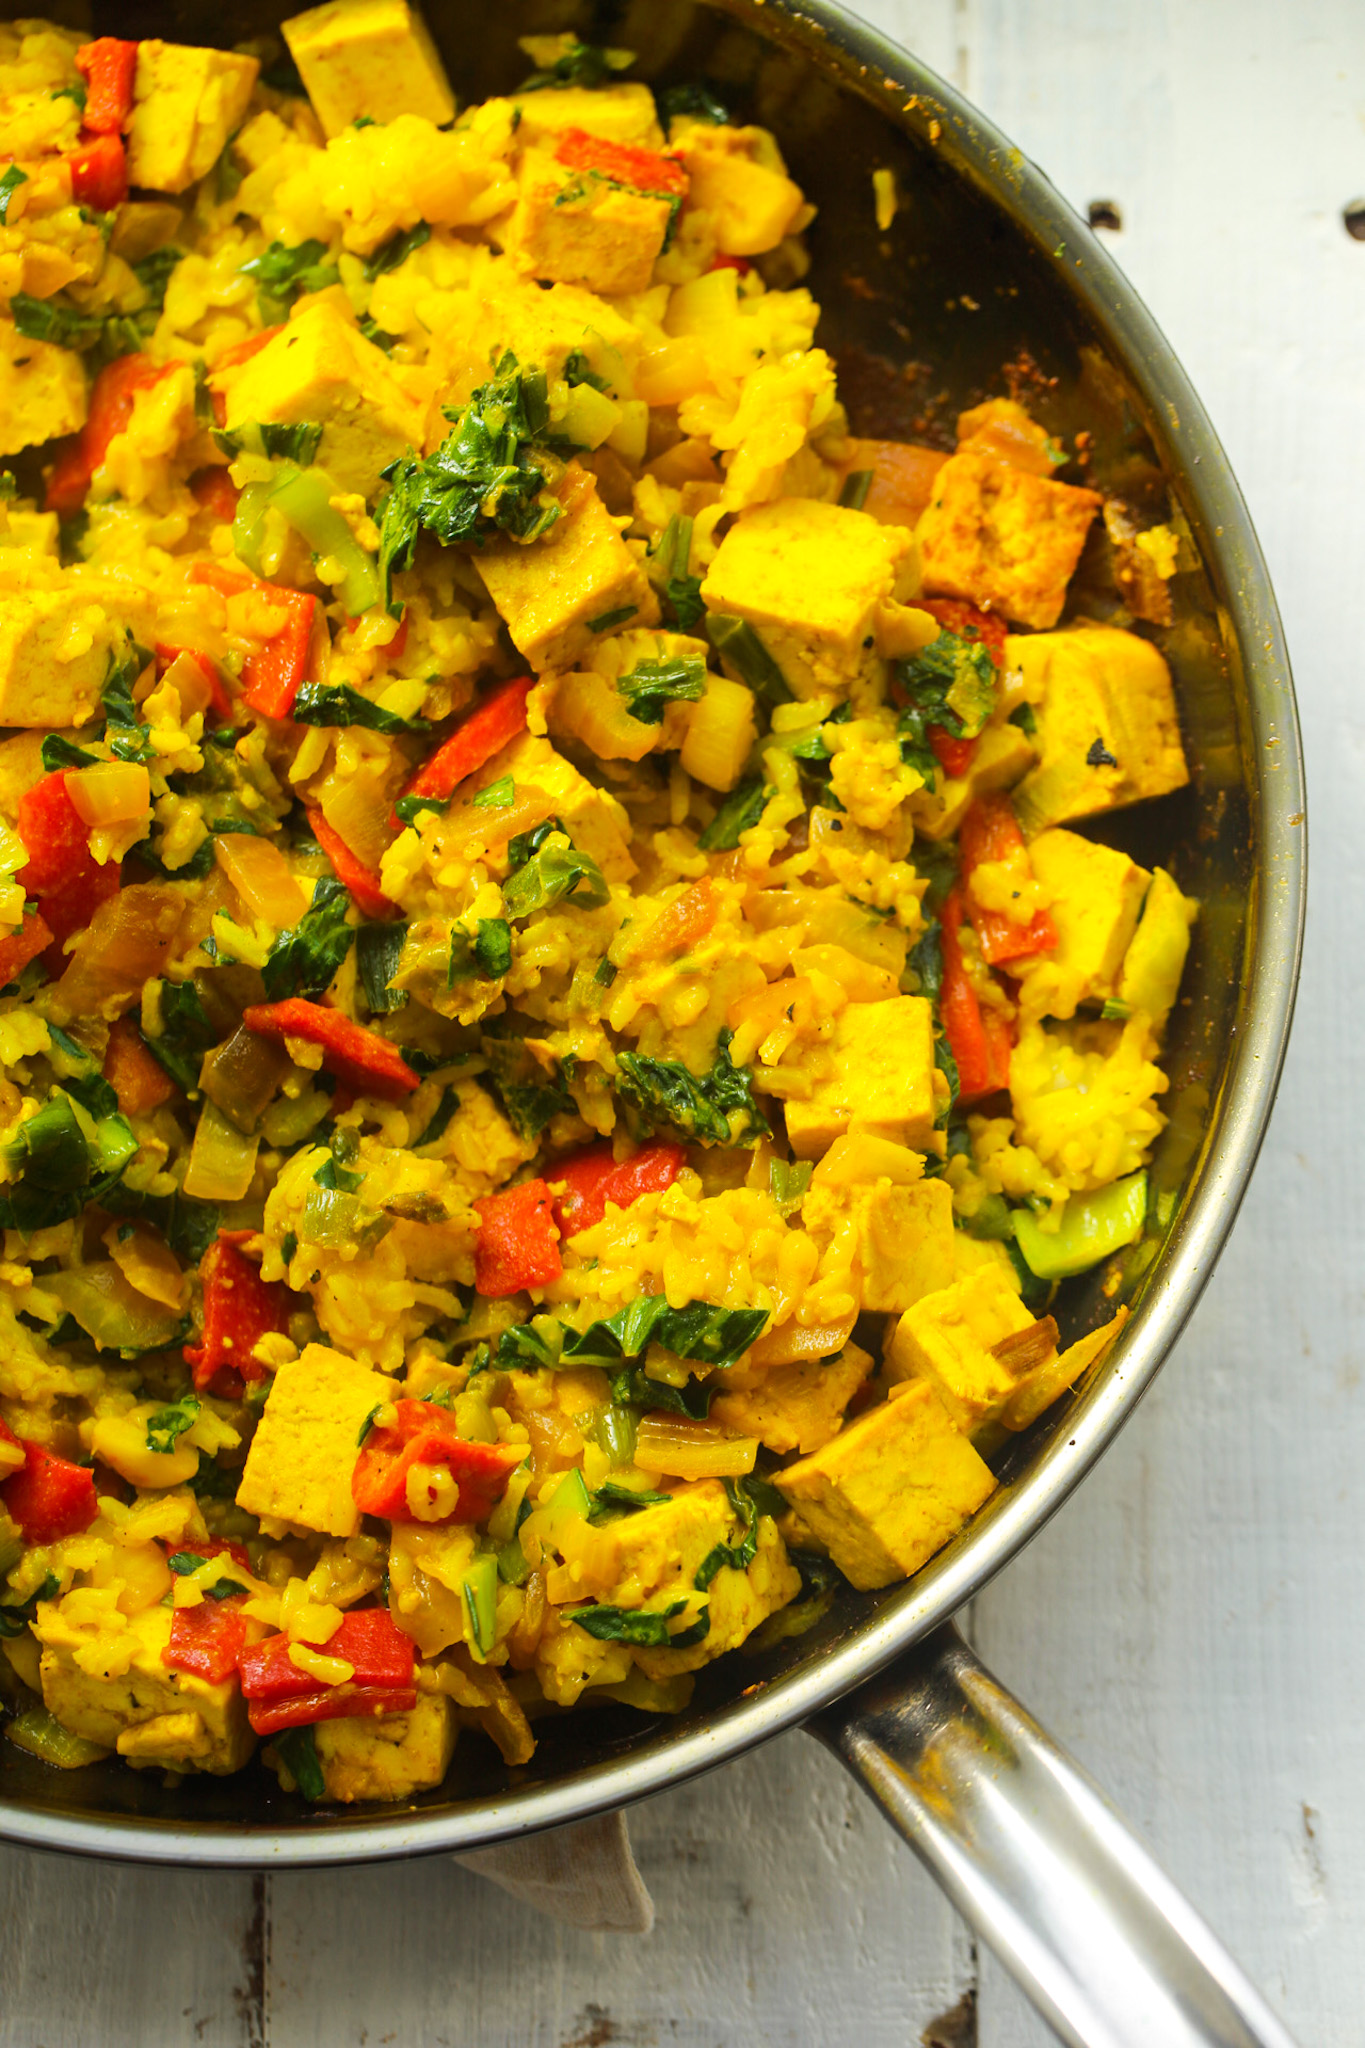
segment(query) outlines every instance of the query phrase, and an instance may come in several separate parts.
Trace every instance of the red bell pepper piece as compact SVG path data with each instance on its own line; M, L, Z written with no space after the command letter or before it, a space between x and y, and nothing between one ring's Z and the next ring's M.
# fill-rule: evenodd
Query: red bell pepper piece
M0 1419L0 1433L6 1441L22 1447L26 1463L0 1486L0 1501L29 1544L45 1545L86 1530L99 1510L93 1472L50 1452L32 1440L17 1437Z
M970 877L975 868L986 861L1017 865L1023 880L1031 879L1031 868L1024 839L1006 793L992 792L974 802L964 817L959 836L960 870L969 911L984 960L993 965L1028 957L1057 947L1056 927L1046 910L1037 911L1026 926L1014 923L1002 912L984 910L971 902Z
M0 989L16 980L25 966L53 943L54 934L40 913L31 913L26 915L20 927L10 935L0 940Z
M526 727L526 702L536 678L525 675L500 684L418 770L401 795L449 799L457 785L479 769ZM395 829L402 829L396 811L391 818Z
M475 1287L484 1297L503 1297L555 1280L563 1270L550 1193L543 1179L534 1179L475 1202L480 1219L475 1244Z
M67 161L70 166L73 202L104 212L112 211L127 198L128 182L125 150L121 136L117 133L87 134L82 133L74 150L67 153Z
M486 1518L501 1497L510 1474L527 1454L523 1446L472 1442L461 1437L451 1416L430 1402L407 1398L396 1404L394 1425L372 1427L362 1446L352 1476L352 1495L360 1512L395 1521L415 1520L407 1498L407 1476L414 1465L445 1468L458 1485L457 1505L440 1522L476 1522Z
M231 719L232 706L222 675L213 659L201 650L158 641L154 649L159 679L175 660L182 656L194 663L202 675L211 693L208 711L212 718L222 723Z
M45 508L67 517L81 510L96 470L103 464L113 438L127 430L138 391L150 388L164 376L173 372L178 364L158 364L145 354L134 353L117 358L100 370L91 389L87 419L79 433L60 442L46 490Z
M240 1610L241 1602L235 1598L219 1600L206 1599L199 1606L174 1609L169 1642L162 1652L162 1662L169 1668L185 1672L217 1685L233 1675L246 1644L248 1624Z
M75 57L76 68L86 80L86 96L82 119L83 130L92 135L115 134L120 132L132 111L138 51L138 43L107 36L78 47Z
M285 719L308 672L314 627L318 614L315 596L265 582L253 583L253 579L214 564L199 562L191 567L190 580L218 589L225 596L234 596L254 587L262 602L285 613L285 624L245 660L241 673L243 702L251 709L273 719Z
M1010 1039L1007 1025L995 1011L984 1012L965 969L960 934L963 912L960 893L956 888L946 897L941 914L941 939L943 962L940 1007L944 1031L958 1070L959 1102L966 1104L1008 1087Z
M308 807L307 814L315 838L330 862L338 879L349 892L366 918L379 919L399 915L399 907L384 894L377 873L361 862L317 807Z
M555 160L570 169L595 173L613 183L646 193L685 198L690 186L686 170L677 159L635 146L621 144L590 135L579 127L564 130L555 148Z
M148 1115L176 1094L176 1084L149 1051L133 1018L125 1015L115 1020L111 1027L102 1070L104 1077L115 1090L120 1111L126 1116L137 1117Z
M99 905L118 893L121 878L118 864L99 865L89 850L88 827L75 808L66 787L66 771L57 770L21 794L17 808L17 830L30 858L15 878L29 897L36 898L53 941L48 950L48 969L55 975L62 971L64 941L87 926Z
M345 1661L353 1667L355 1677L345 1685L320 1687L315 1676L300 1670L289 1657L289 1639L283 1633L241 1651L237 1660L242 1692L248 1703L248 1716L255 1733L266 1734L325 1719L411 1710L416 1703L414 1642L396 1626L385 1608L349 1611L327 1643L313 1646L320 1654Z
M212 465L191 474L189 488L197 504L220 522L229 523L235 518L239 493L232 481L225 466Z
M395 1100L416 1090L421 1080L391 1041L343 1016L340 1012L296 996L273 1004L247 1006L242 1019L248 1030L280 1040L292 1036L323 1047L323 1066L356 1095L376 1095Z
M750 258L722 253L716 255L707 267L709 271L729 268L736 270L741 278L749 274L753 266Z
M183 1355L193 1369L194 1385L199 1391L210 1389L224 1398L236 1398L247 1384L265 1378L268 1368L252 1357L253 1348L268 1334L285 1331L293 1305L290 1291L280 1283L264 1283L259 1269L239 1248L252 1233L220 1231L199 1264L203 1290L203 1329L201 1345L183 1347Z
M564 1192L553 1197L553 1215L562 1237L568 1239L594 1226L604 1216L608 1202L623 1210L645 1193L666 1191L686 1161L683 1147L667 1143L646 1147L618 1165L609 1142L603 1142L546 1169L548 1183L552 1190L564 1183Z

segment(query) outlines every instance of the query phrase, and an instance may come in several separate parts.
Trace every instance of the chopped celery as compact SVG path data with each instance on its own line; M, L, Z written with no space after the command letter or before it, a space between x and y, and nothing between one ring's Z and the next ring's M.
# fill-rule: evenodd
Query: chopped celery
M233 550L237 558L253 573L260 574L265 514L272 489L270 482L253 482L244 486L239 495L233 521Z
M100 1261L44 1275L43 1286L100 1349L111 1349L127 1356L167 1349L182 1338L187 1328L178 1310L152 1300L135 1289L115 1263Z
M496 1629L496 1599L500 1560L492 1553L485 1553L474 1558L462 1578L462 1590L470 1628L470 1648L477 1661L483 1662L494 1646Z
M111 1751L73 1733L63 1726L45 1706L33 1705L14 1717L6 1728L6 1739L47 1763L61 1769L80 1768L106 1758Z
M324 471L316 468L300 469L293 463L280 462L268 500L306 540L316 556L330 556L342 565L346 573L338 593L349 616L356 617L372 608L379 600L380 590L377 565L359 544L348 523L330 502L338 489Z
M496 1556L498 1576L505 1582L514 1585L523 1585L529 1575L530 1567L522 1548L519 1536L515 1536L500 1548Z
M1014 1213L1015 1239L1030 1271L1039 1279L1056 1280L1082 1273L1141 1235L1147 1207L1147 1172L1139 1171L1086 1196L1072 1195L1064 1206L1057 1232L1046 1232L1031 1212L1021 1209Z
M568 1525L576 1521L587 1520L592 1504L581 1472L576 1469L567 1473L545 1509L545 1538L549 1545L557 1549L561 1548L561 1538Z
M392 1219L366 1204L354 1192L314 1185L308 1191L298 1234L305 1243L336 1249L354 1245L365 1251L372 1250L392 1227Z

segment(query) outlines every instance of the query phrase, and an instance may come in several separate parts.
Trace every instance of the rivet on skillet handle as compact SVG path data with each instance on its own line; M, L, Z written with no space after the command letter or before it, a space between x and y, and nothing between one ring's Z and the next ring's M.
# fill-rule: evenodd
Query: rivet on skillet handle
M1074 2048L1295 2048L1291 2038L1215 1937L1149 1856L1096 1786L976 1658L950 1623L872 1681L807 1723L878 1803L966 1919L995 1952L1063 2042Z

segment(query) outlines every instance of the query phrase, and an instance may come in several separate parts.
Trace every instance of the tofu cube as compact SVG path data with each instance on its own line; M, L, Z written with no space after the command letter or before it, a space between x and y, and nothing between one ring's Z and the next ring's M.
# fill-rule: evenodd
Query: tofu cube
M906 529L882 525L865 513L811 499L789 498L757 506L742 514L725 535L703 582L702 596L711 611L739 616L756 628L797 696L809 696L852 679L865 657L865 642L876 637L877 613L891 601L913 593L918 561L914 538Z
M849 1401L868 1374L872 1361L867 1354L851 1343L833 1357L801 1360L753 1374L757 1383L748 1389L731 1389L728 1377L725 1390L713 1399L710 1416L725 1429L756 1438L779 1455L794 1451L805 1454L819 1449L837 1433Z
M756 739L756 712L753 691L727 677L707 674L705 695L690 707L680 750L681 764L691 777L718 792L727 792L736 786Z
M623 82L594 88L573 86L508 95L520 116L517 129L518 141L527 147L548 139L551 147L562 133L575 128L604 140L654 149L662 147L662 133L658 126L654 99L649 87L641 83Z
M886 1351L887 1374L894 1382L916 1377L930 1382L956 1427L970 1435L997 1418L1017 1390L1023 1373L1011 1368L1007 1349L1005 1360L995 1357L994 1347L1032 1327L1035 1319L996 1267L986 1266L981 1271L919 1301L902 1316L889 1338Z
M983 730L966 773L959 777L935 776L936 787L915 792L909 803L917 835L938 842L952 836L959 830L968 809L979 796L996 790L1013 788L1039 758L1035 743L1022 729L1007 720Z
M852 1130L868 1132L923 1152L932 1146L938 1107L931 1004L921 997L900 996L883 1002L849 1004L836 1020L833 1037L824 1056L825 1070L804 1099L789 1099L786 1109L787 1133L794 1152L799 1159L818 1159L837 1138Z
M492 543L474 556L474 566L519 651L535 671L570 668L594 640L593 623L604 632L613 613L630 613L616 622L638 628L658 621L658 601L639 563L585 472L573 471L575 481L565 513L542 540L525 545L509 541Z
M439 1787L448 1771L456 1744L458 1725L453 1701L445 1694L423 1694L409 1713L334 1719L318 1723L315 1730L316 1751L323 1775L326 1799L341 1803L406 1800L417 1792Z
M1023 671L1035 707L1038 762L1016 787L1015 808L1026 835L1033 836L1051 826L1100 814L1179 789L1189 782L1169 668L1157 648L1137 635L1108 627L1085 625L1059 633L1009 637L1006 663Z
M914 1574L958 1532L996 1487L995 1477L965 1436L958 1431L931 1384L915 1379L894 1390L890 1398L865 1412L816 1453L774 1474L774 1483L854 1587L869 1591Z
M947 1287L955 1277L955 1259L952 1194L946 1182L939 1178L896 1185L888 1178L869 1176L872 1184L828 1186L813 1182L802 1206L802 1225L821 1242L851 1227L862 1284L862 1309L900 1314L925 1295ZM885 1141L847 1138L837 1141L837 1148L864 1143L881 1147ZM922 1164L917 1153L903 1154L918 1170Z
M77 1592L57 1603L40 1603L33 1631L43 1646L40 1669L44 1702L52 1714L73 1733L118 1752L134 1765L229 1774L244 1766L255 1743L235 1675L217 1684L166 1667L161 1656L169 1644L173 1611L158 1604L125 1618L115 1610L100 1617L88 1594Z
M64 573L61 584L0 590L0 725L50 730L83 724L100 713L100 695L114 652L123 653L130 637L145 647L154 641L155 605L145 589L116 573L76 567Z
M360 115L383 124L406 112L427 119L440 128L455 117L456 100L422 14L402 0L328 0L323 4L281 23L281 30L324 133L330 138L340 134Z
M617 797L593 784L545 739L530 733L520 736L488 765L490 782L510 773L517 788L533 785L545 791L553 801L553 811L576 846L596 861L607 882L627 882L637 870L629 848L631 833L629 817Z
M1190 940L1190 930L1199 910L1196 900L1185 897L1167 870L1155 868L1139 923L1125 954L1117 988L1118 999L1132 1011L1145 1011L1157 1031L1162 1028L1178 993Z
M224 395L227 431L251 421L292 424L314 421L323 429L316 460L343 492L359 492L372 501L380 490L380 472L394 459L422 445L426 409L410 393L386 356L331 304L322 301L305 309L250 359L209 382Z
M1055 949L1015 962L1023 1011L1033 1017L1072 1018L1081 1003L1101 1003L1112 996L1152 876L1123 852L1090 841L1065 829L1053 828L1033 839L1028 850L1034 876L1050 893L1048 912L1058 936Z
M396 1381L316 1342L296 1360L280 1366L249 1450L236 1503L251 1514L278 1519L333 1537L351 1537L361 1521L350 1490L361 1425L376 1406L397 1397Z
M673 217L673 199L614 185L592 171L569 171L545 150L527 149L517 165L518 198L505 231L504 252L512 266L526 276L582 286L607 298L646 291Z
M803 192L787 175L779 157L775 163L759 162L755 130L698 124L687 127L679 138L681 158L689 176L689 207L709 213L717 250L728 255L750 257L774 250L794 228L805 204ZM769 149L777 156L770 138L764 137Z
M697 1569L718 1544L738 1540L738 1518L720 1481L710 1479L682 1485L663 1502L595 1526L585 1521L568 1523L559 1537L565 1576L552 1575L550 1590L559 1605L582 1598L625 1607L659 1606L691 1594Z
M661 1680L692 1671L739 1646L770 1615L797 1598L801 1587L800 1575L787 1554L786 1545L774 1522L766 1517L759 1520L756 1553L745 1571L723 1565L706 1591L710 1627L701 1641L684 1649L636 1649L634 1661L649 1679Z
M222 50L145 39L139 42L132 116L126 142L129 183L155 191L181 192L209 171L242 121L259 73L258 59Z
M87 411L87 380L82 360L76 353L50 343L21 336L12 320L0 320L0 455L10 455L78 430L84 424Z
M1102 502L1100 494L1038 476L967 445L950 458L936 474L931 498L916 530L923 553L924 590L930 595L959 597L1024 624L1046 629L1056 623L1091 523Z

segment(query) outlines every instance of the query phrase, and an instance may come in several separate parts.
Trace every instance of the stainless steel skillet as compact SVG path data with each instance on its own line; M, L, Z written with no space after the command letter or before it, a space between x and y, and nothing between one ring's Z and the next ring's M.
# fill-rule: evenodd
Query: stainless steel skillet
M1093 1382L1011 1449L997 1494L969 1529L910 1584L873 1597L848 1594L815 1632L760 1659L732 1658L705 1674L687 1716L655 1725L616 1709L548 1723L533 1765L508 1773L479 1741L463 1744L445 1788L407 1807L345 1816L305 1811L259 1773L166 1789L116 1765L58 1775L6 1745L0 1772L0 1836L37 1847L153 1862L277 1867L438 1853L557 1825L656 1791L796 1724L807 1723L864 1783L1066 2041L1115 2048L1282 2048L1289 2037L1093 1788L965 1648L948 1618L1034 1534L1106 1448L1181 1331L1234 1219L1269 1117L1291 1019L1306 887L1304 801L1292 686L1273 595L1246 511L1206 417L1167 345L1119 272L1041 174L948 87L904 53L823 0L645 0L588 7L557 0L432 0L427 9L462 100L508 88L525 72L516 36L571 26L641 52L636 74L661 83L706 78L739 115L771 125L820 213L811 234L813 288L858 428L908 437L1000 385L1006 363L1051 428L1092 433L1091 478L1141 511L1164 515L1169 494L1189 532L1172 625L1157 635L1176 672L1193 790L1117 820L1103 835L1169 862L1204 907L1170 1052L1171 1122L1156 1156L1151 1231L1122 1276L1134 1322ZM94 31L226 43L263 31L286 9L256 0L213 10L201 0L117 0ZM870 172L893 168L904 204L885 235L874 224ZM1064 1317L1078 1331L1106 1311L1095 1280L1077 1283ZM1082 566L1087 603L1100 608L1114 596L1102 546Z

